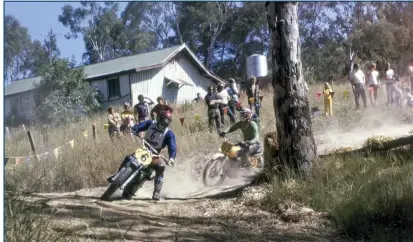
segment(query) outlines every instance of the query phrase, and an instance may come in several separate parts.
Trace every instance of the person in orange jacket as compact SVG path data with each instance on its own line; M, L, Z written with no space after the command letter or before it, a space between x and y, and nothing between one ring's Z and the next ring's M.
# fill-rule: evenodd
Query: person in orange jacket
M333 116L332 111L332 98L333 98L332 94L333 92L329 84L330 83L326 83L325 82L323 91L324 99L324 103L325 115L328 116Z

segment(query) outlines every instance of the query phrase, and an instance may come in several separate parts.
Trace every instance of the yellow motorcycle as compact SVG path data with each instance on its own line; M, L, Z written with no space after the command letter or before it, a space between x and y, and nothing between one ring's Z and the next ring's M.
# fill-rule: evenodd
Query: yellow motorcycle
M153 170L148 166L153 163L160 162L162 158L168 166L172 167L167 161L165 157L161 155L147 142L142 138L138 136L134 137L139 138L143 141L142 143L142 147L137 149L133 155L135 158L123 165L123 166L116 174L112 179L112 181L110 185L100 198L104 201L109 201L111 197L118 189L123 190L128 186L133 179L137 176L139 177L137 184L134 189L133 194L142 187L145 182L152 179L151 174L152 176Z
M209 160L203 171L203 182L205 186L214 186L219 185L223 183L226 177L233 178L236 176L232 171L242 168L253 169L264 169L263 151L262 147L256 152L247 157L241 156L242 146L245 144L242 142L235 144L225 141L220 145L220 153L216 153L211 160Z

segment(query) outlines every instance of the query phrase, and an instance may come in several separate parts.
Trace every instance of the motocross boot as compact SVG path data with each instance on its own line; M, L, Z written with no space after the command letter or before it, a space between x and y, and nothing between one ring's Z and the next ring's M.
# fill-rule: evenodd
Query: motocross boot
M160 200L160 192L162 188L163 184L163 180L161 179L155 179L154 184L154 190L153 194L152 199L158 201Z

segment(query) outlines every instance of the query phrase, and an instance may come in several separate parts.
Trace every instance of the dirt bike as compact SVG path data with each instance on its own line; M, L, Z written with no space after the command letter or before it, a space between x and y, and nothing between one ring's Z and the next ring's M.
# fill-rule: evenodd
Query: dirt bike
M160 162L160 158L164 160L168 166L173 167L167 161L165 157L161 155L147 142L142 138L136 135L136 133L132 132L133 135L135 135L136 140L141 139L142 141L142 147L137 149L134 154L135 159L134 159L123 165L123 167L112 177L112 181L110 185L100 198L104 201L109 201L111 196L119 189L124 190L133 179L137 176L139 177L137 184L134 189L134 193L143 186L144 183L149 180L154 180L151 176L154 170L148 167L151 163Z
M223 183L226 177L233 178L235 177L231 171L241 168L258 169L263 169L264 165L263 154L263 149L261 148L256 152L247 157L241 157L240 154L242 150L243 142L235 144L225 141L222 142L220 149L220 153L216 153L213 159L209 160L203 172L203 182L205 186L214 186L219 185ZM212 181L215 177L218 181Z

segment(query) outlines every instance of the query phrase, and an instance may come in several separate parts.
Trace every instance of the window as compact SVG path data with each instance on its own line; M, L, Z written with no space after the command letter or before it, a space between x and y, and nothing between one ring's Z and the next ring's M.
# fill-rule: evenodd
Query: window
M114 78L116 79L111 79L107 81L108 85L108 98L115 97L121 97L120 92L120 87L119 78Z

